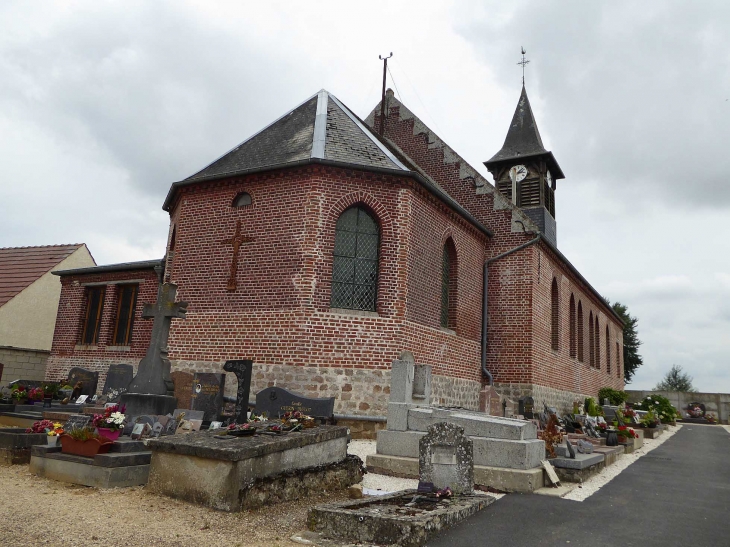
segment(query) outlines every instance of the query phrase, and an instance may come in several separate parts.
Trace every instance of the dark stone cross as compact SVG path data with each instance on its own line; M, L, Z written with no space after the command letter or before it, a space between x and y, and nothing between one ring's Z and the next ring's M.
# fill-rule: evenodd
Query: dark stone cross
M175 302L177 286L168 282L159 286L156 304L145 304L142 315L143 318L153 318L154 320L150 344L146 354L139 365L137 374L129 385L127 393L163 395L172 395L174 390L170 376L170 363L167 357L167 344L172 318L185 319L187 308L187 302Z
M237 287L237 281L238 259L239 251L242 244L253 242L255 239L241 235L241 221L238 219L236 226L236 230L233 237L222 241L223 244L232 245L233 247L233 255L230 270L229 280L226 287L228 291L235 291Z
M232 372L236 375L238 385L234 420L236 423L245 423L249 417L247 415L253 362L252 360L233 360L226 361L223 367L224 371L228 372Z

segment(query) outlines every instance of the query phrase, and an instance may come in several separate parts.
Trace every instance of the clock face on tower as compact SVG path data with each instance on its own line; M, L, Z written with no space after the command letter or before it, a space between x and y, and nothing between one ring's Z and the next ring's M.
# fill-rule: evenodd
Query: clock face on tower
M527 176L528 172L527 168L523 165L515 165L510 169L509 174L510 178L518 182L522 181Z

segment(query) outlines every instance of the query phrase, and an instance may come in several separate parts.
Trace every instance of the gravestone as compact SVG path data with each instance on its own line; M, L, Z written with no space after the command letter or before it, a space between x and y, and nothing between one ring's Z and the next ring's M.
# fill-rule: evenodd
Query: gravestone
M127 405L128 412L133 415L146 414L165 414L178 406L174 394L174 388L170 375L170 362L168 358L167 344L171 322L173 318L185 319L187 308L187 302L175 302L177 286L169 283L159 285L156 304L144 304L142 318L154 318L150 343L145 356L140 362L137 374L129 385L126 393L122 394L120 402ZM161 274L161 265L154 269Z
M225 362L223 367L224 371L235 373L237 380L237 390L236 403L234 415L234 423L245 423L248 418L248 407L253 360L230 360ZM257 399L257 407L258 405L258 397Z
M116 364L109 367L103 389L101 394L106 396L108 402L118 402L121 396L127 389L133 378L133 366L128 364Z
M571 439L566 438L566 444L569 455L569 458L574 459L576 457L574 448L570 440Z
M92 416L80 414L76 415L70 416L64 424L63 428L66 432L70 431L74 429L80 429L86 427L90 422Z
M530 396L526 396L519 399L519 414L523 416L527 419L534 419L534 398Z
M602 408L604 415L605 419L609 424L616 420L618 406L608 405L603 405Z
M419 441L419 481L423 483L433 483L435 488L440 489L448 487L456 494L472 494L474 485L473 472L473 441L466 436L462 427L446 422L440 422L430 426L427 433Z
M430 365L415 364L412 357L408 352L404 352L400 359L393 361L391 367L391 387L389 403L400 403L426 405L430 405L431 391L431 381L432 371Z
M193 380L193 390L190 408L204 412L203 421L212 421L217 420L221 412L223 404L223 394L225 382L225 375L214 373L195 373Z
M501 398L499 394L493 386L484 386L480 392L480 409L481 411L493 416L503 416L503 410Z
M259 392L256 396L256 413L261 414L265 413L270 418L276 418L281 417L284 413L298 411L310 416L320 418L331 418L334 413L334 397L326 398L308 398L288 391L282 388L276 387L269 387Z
M179 371L171 372L171 378L174 385L174 395L177 400L177 407L182 408L191 408L193 388L193 374L189 372Z
M173 419L177 421L181 419L190 420L203 420L204 415L204 411L198 410L187 409L183 409L177 408L173 413ZM181 415L184 418L180 418Z
M95 394L98 386L98 381L99 373L90 371L79 367L74 367L70 369L66 383L74 388L79 381L83 383L80 393L80 395L84 395L91 396Z

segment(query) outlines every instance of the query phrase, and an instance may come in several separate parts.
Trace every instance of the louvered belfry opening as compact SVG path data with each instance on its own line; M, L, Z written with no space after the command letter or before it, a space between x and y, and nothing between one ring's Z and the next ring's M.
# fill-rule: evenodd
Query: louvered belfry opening
M331 308L354 309L368 311L376 311L379 249L379 226L377 222L363 206L357 205L346 210L339 218L336 225L333 258L333 267L331 301Z
M457 294L457 258L455 246L453 241L450 237L444 244L442 253L441 284L441 298L440 325L445 328L456 330Z
M574 358L577 356L576 331L576 312L575 299L572 293L570 299L569 322L569 345L570 357Z
M560 316L559 311L559 296L557 279L553 278L551 292L551 335L552 349L556 351L559 350L559 320Z

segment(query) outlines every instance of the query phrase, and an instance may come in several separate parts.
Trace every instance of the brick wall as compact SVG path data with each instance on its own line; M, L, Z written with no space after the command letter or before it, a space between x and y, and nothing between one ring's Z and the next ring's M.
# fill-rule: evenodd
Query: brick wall
M0 362L3 366L1 371L0 378L1 385L7 385L8 382L19 379L28 380L43 380L45 376L47 362L49 355L48 351L25 349L6 347L0 347Z
M142 319L141 315L145 303L152 303L156 301L158 284L157 277L153 269L63 276L61 280L62 286L53 342L45 377L50 380L61 380L66 378L69 370L76 366L100 372L98 392L102 390L109 364L131 364L136 368L148 348L152 329L152 320ZM112 340L118 304L116 282L131 282L136 280L140 283L135 307L131 343L127 346L114 346ZM102 318L97 344L92 346L81 345L80 341L86 304L86 286L90 284L104 283L106 287L102 311Z

